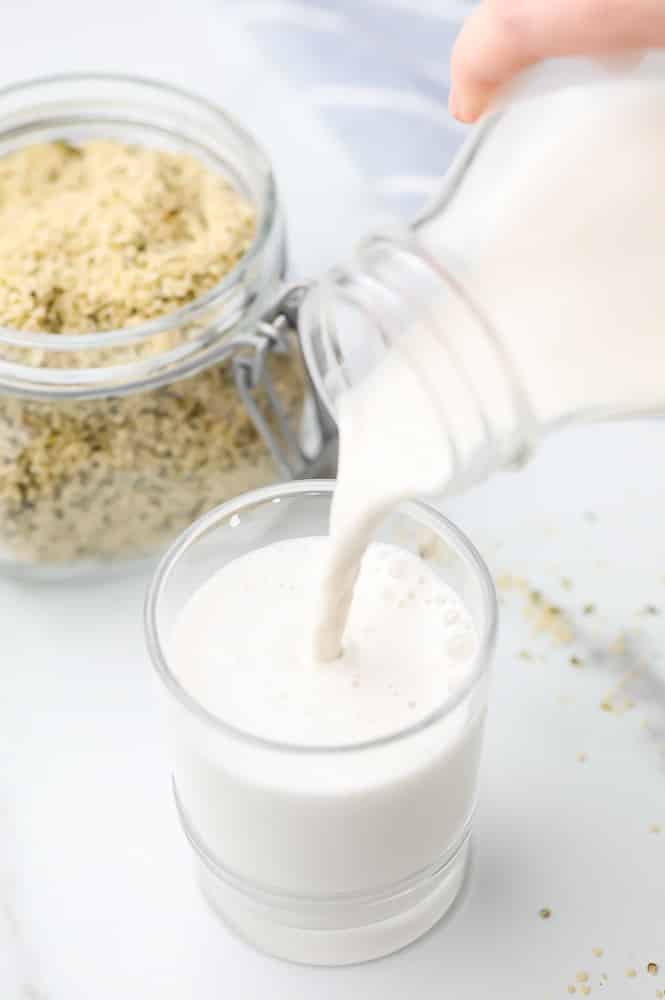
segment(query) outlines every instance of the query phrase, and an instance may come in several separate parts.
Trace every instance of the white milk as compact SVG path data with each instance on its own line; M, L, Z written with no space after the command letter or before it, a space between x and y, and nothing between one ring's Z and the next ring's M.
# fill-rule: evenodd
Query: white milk
M420 558L394 546L376 543L369 549L356 588L354 605L349 620L344 654L333 663L322 665L312 659L311 640L321 574L330 543L323 536L283 541L252 552L228 564L199 589L182 612L173 634L173 670L186 688L208 711L237 728L269 740L307 746L355 744L390 735L422 719L442 704L467 673L477 644L473 624L461 601Z
M176 718L174 782L183 824L200 859L200 875L207 893L232 926L268 952L305 962L342 964L374 957L402 946L432 925L454 900L463 878L469 826L473 809L484 711L484 693L477 702L460 690L474 664L478 635L466 606L421 558L393 545L375 543L369 548L358 582L343 657L328 665L312 660L311 635L328 538L285 539L229 562L193 594L175 623L169 645L169 665L184 688L207 711L232 728L202 736L199 727ZM461 701L450 712L431 718L458 691Z
M483 241L482 218L476 219L475 262L464 278L468 291L490 322L505 356L505 366L520 385L539 435L567 420L665 411L665 86L635 85L589 94L563 94L550 133L536 120L541 141L528 150L528 166L518 177L518 189L506 187L499 214ZM479 408L453 375L446 343L466 352L466 373L497 441L519 434L519 417L507 394L508 380L489 377L483 367L487 348L475 350L473 320L460 304L445 304L433 324L408 330L369 377L340 399L341 457L331 523L333 543L315 639L316 654L326 661L340 655L353 586L365 547L379 522L396 502L409 497L444 494L456 486L455 477L472 458L482 436ZM444 216L418 231L420 241L435 259L441 259L455 219ZM479 199L493 177L482 175L483 159L480 155L476 183ZM517 131L512 155L520 157L520 137L528 146L529 134Z

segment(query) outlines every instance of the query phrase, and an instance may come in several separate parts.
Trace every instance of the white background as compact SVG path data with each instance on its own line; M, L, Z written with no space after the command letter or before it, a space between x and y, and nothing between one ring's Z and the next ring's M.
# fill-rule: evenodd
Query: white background
M565 996L577 970L588 970L593 991L613 1000L654 997L665 984L665 548L665 425L645 423L572 431L548 443L527 471L503 476L449 508L498 571L521 575L571 615L576 637L573 648L559 649L548 634L534 640L518 594L505 594L470 878L457 911L405 953L363 967L334 970L290 966L259 955L237 940L209 913L190 879L188 856L171 807L168 771L141 627L142 577L102 584L30 587L0 582L1 747L0 774L0 994L3 1000L219 1000L347 1000L394 1000L410 995L423 1000L483 1000L487 997L547 1000ZM346 153L310 120L287 86L272 79L247 40L226 24L223 5L207 0L90 4L4 1L1 76L3 82L67 68L137 71L201 90L242 115L273 155L287 204L298 272L317 272L368 224L373 212L366 187ZM635 706L620 717L600 710L600 703L622 675L636 666L640 672L627 691ZM609 651L618 634L628 634L626 654ZM644 970L650 960L663 970L654 980ZM569 665L571 653L585 661L581 671ZM663 615L644 615L647 603L663 609ZM545 905L553 911L547 922L537 916Z

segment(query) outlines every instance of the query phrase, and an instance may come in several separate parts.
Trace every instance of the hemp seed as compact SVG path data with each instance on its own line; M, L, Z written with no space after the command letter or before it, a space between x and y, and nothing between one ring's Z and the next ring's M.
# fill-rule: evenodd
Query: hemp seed
M97 139L77 146L57 141L28 147L0 158L0 324L17 330L54 335L54 350L15 346L3 348L3 359L35 367L93 368L140 362L183 344L211 320L198 320L121 347L91 348L86 334L128 328L173 313L216 286L239 262L253 242L256 225L254 207L223 178L192 156ZM83 399L0 397L0 554L12 562L54 564L145 555L162 546L200 514L230 496L275 480L276 472L271 455L239 399L230 365L225 362L151 390ZM299 416L304 396L304 374L296 354L270 357L271 379L288 415ZM81 351L55 351L58 335L81 336Z

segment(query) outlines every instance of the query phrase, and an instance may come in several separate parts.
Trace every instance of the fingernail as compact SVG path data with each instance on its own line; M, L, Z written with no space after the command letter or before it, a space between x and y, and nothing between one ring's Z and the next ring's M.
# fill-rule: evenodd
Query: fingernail
M451 93L449 101L449 108L450 112L456 119L462 123L469 124L477 120L484 109L484 101L476 96L467 96L461 97L456 93Z

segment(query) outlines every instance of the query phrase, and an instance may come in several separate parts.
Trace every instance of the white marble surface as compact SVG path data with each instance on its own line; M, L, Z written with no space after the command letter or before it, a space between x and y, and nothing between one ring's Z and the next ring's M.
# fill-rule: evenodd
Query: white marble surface
M505 594L470 881L457 911L419 943L390 959L347 970L307 969L266 959L232 937L207 910L190 879L189 862L172 809L166 760L141 628L143 577L92 586L32 587L0 582L2 696L0 702L0 995L3 1000L264 1000L399 1000L410 993L424 1000L480 1000L489 996L522 1000L565 998L578 970L588 970L593 993L614 1000L653 998L665 984L665 545L663 525L665 424L656 422L572 431L550 442L527 470L503 477L451 505L451 513L478 543L497 571L518 574L571 614L576 636L572 649L556 647L549 635L534 640L518 593ZM339 147L330 145L327 172L312 170L312 146L330 141L292 126L299 113L287 91L268 110L260 92L248 97L246 86L252 56L224 26L219 8L206 0L101 5L7 1L3 7L5 38L0 76L4 80L65 68L127 69L180 81L239 108L273 151L287 199L300 269L316 270L339 252L339 243L366 226L365 187ZM636 666L640 672L625 691L635 704L621 715L600 710L601 700ZM626 653L610 652L617 635L626 633ZM325 248L311 225L314 217L326 231ZM645 974L649 960L662 968L657 979ZM584 661L583 670L570 667L571 653ZM547 922L537 916L542 906L553 910ZM291 129L292 145L282 142L285 124ZM644 614L650 603L664 613Z

